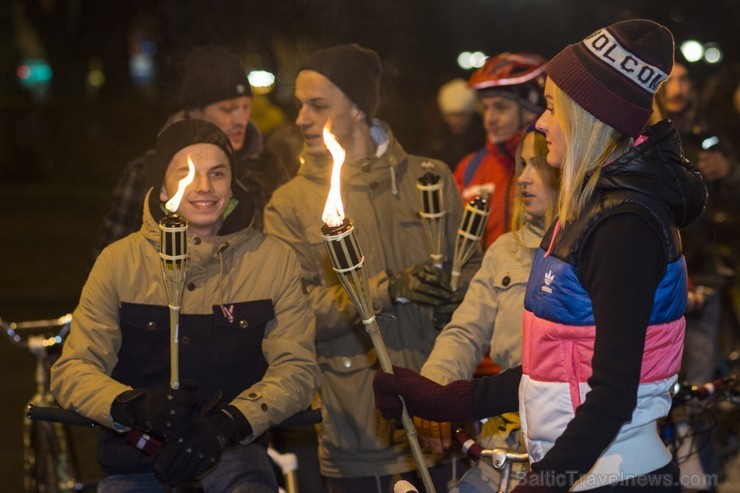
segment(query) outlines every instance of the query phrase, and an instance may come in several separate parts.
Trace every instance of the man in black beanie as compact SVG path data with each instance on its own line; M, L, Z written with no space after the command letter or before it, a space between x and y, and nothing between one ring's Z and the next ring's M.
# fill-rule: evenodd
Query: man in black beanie
M236 156L236 177L250 193L255 204L255 227L262 229L262 210L274 190L291 177L287 169L263 155L263 145L261 132L251 121L252 92L242 60L225 48L207 45L193 49L182 62L179 98L180 110L171 115L164 127L183 119L196 118L212 122L228 135ZM105 216L92 253L93 261L105 246L139 229L142 223L142 202L150 181L146 176L154 151L150 150L126 165L113 193L111 208Z
M362 246L371 295L392 363L407 363L418 370L429 355L438 332L434 320L458 302L449 287L448 263L442 269L432 266L419 213L421 205L416 181L426 173L439 174L446 211L442 254L451 259L463 203L448 166L442 162L407 154L386 123L374 118L380 98L381 63L375 51L352 44L318 50L301 64L294 92L300 107L296 122L304 137L302 164L297 176L276 191L265 209L265 231L287 242L297 251L308 296L317 318L317 350L322 376L318 398L326 416L319 430L319 458L321 471L331 492L387 491L389 483L402 477L421 486L405 433L380 416L373 406L372 378L378 366L376 353L352 303L333 271L321 238L322 212L329 189L332 161L321 135L326 127L347 153L342 170L341 194L347 216L353 220L358 241ZM425 458L438 491L444 491L451 476L450 458L426 453ZM481 264L479 254L466 267L464 277L468 280Z
M315 322L303 292L300 266L292 249L252 228L253 207L247 193L233 177L236 160L229 137L208 121L191 119L172 124L160 134L155 148L141 230L108 246L101 253L85 284L62 355L51 370L51 389L60 404L104 425L97 453L104 477L98 486L98 492L165 492L165 485L198 479L205 493L243 491L271 493L277 491L277 481L266 451L264 433L268 428L307 408L319 382L315 355ZM160 265L160 220L166 212L164 204L176 194L181 180L192 174L193 180L185 189L176 212L188 220L187 243L189 258L179 314L179 389L170 388L170 304ZM133 446L129 428L164 442L158 451Z

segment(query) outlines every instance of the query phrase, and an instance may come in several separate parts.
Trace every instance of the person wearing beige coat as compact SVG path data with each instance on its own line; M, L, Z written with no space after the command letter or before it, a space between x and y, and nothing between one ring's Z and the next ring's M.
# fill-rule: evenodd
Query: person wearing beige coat
M190 120L170 126L160 137L156 152L163 152L166 164L172 151L160 143L175 132L176 147L196 141L186 149L196 155L196 179L177 211L188 211L191 223L188 238L189 264L181 302L179 336L179 370L182 389L169 391L170 365L168 299L160 267L160 231L157 220L164 215L159 189L151 189L144 204L144 222L140 230L108 246L99 256L84 287L62 355L52 369L52 391L60 404L104 425L98 454L105 477L100 488L113 478L144 476L149 486L157 487L153 470L160 480L200 478L206 492L223 491L220 481L230 474L226 469L231 462L244 471L257 471L265 477L251 485L253 491L276 491L277 484L266 454L264 431L309 406L318 383L318 370L315 358L315 319L307 304L301 282L301 270L292 249L252 228L251 198L237 182L231 183L231 191L215 182L231 176L228 164L230 145L222 132L216 145L210 144L215 126L206 123L206 137L197 137L199 120ZM132 402L151 399L166 391L167 399L176 401L189 392L187 381L197 385L192 416L205 415L186 422L183 430L157 433L156 418L144 423L129 417ZM148 428L165 441L157 460L126 444L125 429ZM212 464L180 463L176 457L182 442L185 452L199 451L196 439L221 445L219 451L200 451ZM214 155L214 168L199 171L204 159ZM208 233L209 217L217 217L217 225ZM224 202L224 208L212 214L212 204ZM215 409L203 409L205 401L215 401ZM177 162L182 153L176 153L171 162ZM197 154L199 148L206 148L207 154ZM226 429L217 429L226 419ZM211 437L207 430L218 431Z

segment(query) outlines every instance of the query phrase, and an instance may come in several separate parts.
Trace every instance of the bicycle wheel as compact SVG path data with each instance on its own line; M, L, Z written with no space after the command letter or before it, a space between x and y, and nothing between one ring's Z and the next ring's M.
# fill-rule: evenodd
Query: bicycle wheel
M56 465L56 457L58 453L58 441L54 427L50 422L39 421L31 423L29 431L29 438L30 452L26 457L24 486L26 493L59 493L58 480Z
M77 480L77 475L74 469L74 461L70 454L71 442L68 428L63 424L44 421L35 421L30 425L28 442L31 446L30 451L26 457L25 479L24 484L26 493L70 493L81 490L82 486Z

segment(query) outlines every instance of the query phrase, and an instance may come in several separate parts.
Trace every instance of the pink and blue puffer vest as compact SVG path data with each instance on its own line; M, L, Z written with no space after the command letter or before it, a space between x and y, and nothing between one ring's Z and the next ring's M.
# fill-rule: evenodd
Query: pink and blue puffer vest
M662 226L667 262L666 270L654 297L654 305L646 335L637 403L630 422L623 425L615 439L598 459L592 469L575 483L572 491L586 490L650 472L668 463L670 457L656 431L656 420L667 415L671 404L670 390L677 378L681 360L685 322L683 317L687 294L686 269L676 228L666 211L651 199L632 192L617 192L597 201L579 220L557 235L548 253L541 247L536 252L525 299L525 309L523 321L523 374L519 389L520 416L531 462L540 461L561 435L590 390L587 382L592 373L595 328L590 298L580 282L576 270L579 249L589 230L602 219L623 204L638 204ZM553 235L552 230L541 243L546 246Z

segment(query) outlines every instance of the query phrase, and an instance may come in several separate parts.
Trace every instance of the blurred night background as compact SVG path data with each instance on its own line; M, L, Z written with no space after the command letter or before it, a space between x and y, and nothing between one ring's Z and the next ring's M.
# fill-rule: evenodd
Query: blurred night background
M86 275L93 240L109 202L110 193L125 163L151 147L168 114L176 109L178 63L190 49L203 44L220 44L239 54L252 69L271 72L276 78L271 92L255 97L253 120L264 132L282 119L294 119L293 84L299 62L317 48L353 41L376 50L385 64L379 117L388 122L408 152L419 152L430 120L435 119L436 93L441 84L454 77L466 77L471 73L458 66L459 53L479 51L489 56L503 51L533 51L550 58L565 46L610 23L634 17L650 18L671 28L678 44L689 39L717 45L725 57L714 65L701 60L692 67L700 82L726 64L740 62L736 31L740 25L740 2L733 0L601 0L279 0L275 1L225 0L199 1L173 0L3 0L0 9L0 319L13 320L54 317L73 310ZM21 491L21 419L23 406L34 390L32 356L2 340L0 344L0 380L5 397L0 418L2 451L0 491Z

